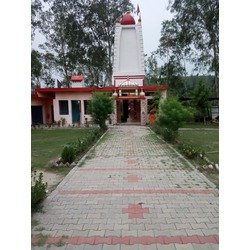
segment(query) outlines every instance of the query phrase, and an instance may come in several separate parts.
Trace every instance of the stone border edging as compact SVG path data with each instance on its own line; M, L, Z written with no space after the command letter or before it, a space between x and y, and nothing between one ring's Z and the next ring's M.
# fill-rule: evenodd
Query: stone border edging
M77 170L78 167L79 169L79 165L82 164L82 163L86 158L94 147L96 147L99 142L106 134L110 129L108 128L105 132L97 141L86 153L78 162L74 168L70 170L70 171L63 179L58 185L56 189L51 192L51 193L47 198L51 197L49 196L53 196L57 193L54 192L59 188L60 190L61 188L68 180Z

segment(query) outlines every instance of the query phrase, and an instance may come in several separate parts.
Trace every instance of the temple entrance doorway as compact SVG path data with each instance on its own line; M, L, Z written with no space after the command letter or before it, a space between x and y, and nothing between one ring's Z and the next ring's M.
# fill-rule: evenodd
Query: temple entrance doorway
M132 99L128 100L118 100L117 103L117 122L120 123L140 123L141 119L141 113L140 100Z

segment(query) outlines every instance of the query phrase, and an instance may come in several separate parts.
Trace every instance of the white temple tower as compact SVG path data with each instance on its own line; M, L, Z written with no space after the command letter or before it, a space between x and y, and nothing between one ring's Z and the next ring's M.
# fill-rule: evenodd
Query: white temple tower
M118 87L122 85L135 84L138 86L144 86L145 69L144 60L143 39L141 22L140 17L137 23L131 14L128 12L122 16L122 18L116 23L115 28L114 53L113 71L113 75L112 82L115 87Z

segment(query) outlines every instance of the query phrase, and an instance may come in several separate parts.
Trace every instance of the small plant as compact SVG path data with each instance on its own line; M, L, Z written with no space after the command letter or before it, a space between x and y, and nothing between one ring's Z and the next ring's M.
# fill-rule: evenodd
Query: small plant
M35 211L40 203L46 198L47 190L47 183L44 183L43 178L43 173L40 173L37 180L36 173L36 171L34 171L33 176L33 184L31 187L31 205L32 211Z
M187 158L192 159L196 158L201 154L201 150L200 149L188 144L180 144L178 147L178 148Z
M76 150L74 146L72 145L66 145L63 149L61 156L61 158L63 162L64 163L69 162L67 163L72 163L74 160L76 156Z

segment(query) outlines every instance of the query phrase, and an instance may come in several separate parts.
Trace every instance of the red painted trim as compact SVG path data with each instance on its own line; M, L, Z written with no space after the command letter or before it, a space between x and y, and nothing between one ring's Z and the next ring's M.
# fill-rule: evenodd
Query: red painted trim
M165 90L169 89L169 86L167 85L144 85L143 88L144 91L154 91L161 90Z
M48 93L65 92L92 92L96 91L111 92L114 90L114 87L112 86L108 87L99 88L95 87L91 87L75 88L40 88L36 89L37 92L44 93Z
M65 190L59 191L60 196L61 195L90 195L101 194L105 195L110 194L200 194L205 195L214 194L215 196L215 191L211 189L185 189L179 188L181 189L115 189L91 190L85 189L87 190Z
M70 80L76 82L82 82L80 81L84 80L84 76L82 75L73 75L75 76L71 76Z
M168 236L164 235L160 236L110 236L106 237L98 236L71 236L73 237L53 236L55 237L49 236L46 240L46 244L56 244L60 243L74 245L79 245L86 244L93 245L106 244L111 245L122 244L129 245L140 244L144 245L159 244L163 245L174 244L186 244L190 243L197 244L208 244L210 243L215 244L219 244L219 236L215 234L216 235L199 236L201 235L185 236L180 235L178 236ZM39 241L39 236L32 235L31 241L33 246L38 245Z

